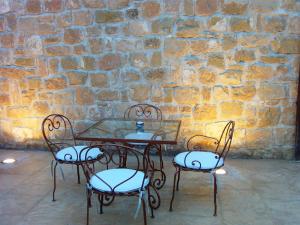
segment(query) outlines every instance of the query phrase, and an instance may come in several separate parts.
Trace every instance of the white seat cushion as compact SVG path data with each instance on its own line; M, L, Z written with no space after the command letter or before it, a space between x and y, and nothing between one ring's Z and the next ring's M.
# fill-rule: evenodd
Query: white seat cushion
M196 151L192 151L194 152L183 152L176 155L174 159L175 163L183 167L186 167L192 169L206 170L213 169L215 168L219 157L217 154L210 152ZM224 162L223 158L220 158L217 167L220 167L224 165ZM187 157L185 156L189 154Z
M79 159L80 151L89 146L73 146L75 147L70 147L64 148L60 150L56 153L56 159L66 161L79 161ZM90 159L94 159L98 157L98 156L103 153L98 149L100 148L91 148L93 149L89 149L87 156L85 154L88 149L85 149L81 155L81 159L83 162L86 158Z
M142 183L144 178L144 173L140 171L132 170L134 169L121 168L118 168L114 169L110 169L106 170L96 173L96 175L92 176L90 180L90 185L94 188L100 191L105 192L111 192L115 188L114 192L118 193L122 193L135 191L140 189L142 187ZM149 184L149 180L147 177L144 182L143 188L147 186ZM117 185L129 178L130 178L129 180L125 182L118 186ZM102 180L98 179L101 178Z

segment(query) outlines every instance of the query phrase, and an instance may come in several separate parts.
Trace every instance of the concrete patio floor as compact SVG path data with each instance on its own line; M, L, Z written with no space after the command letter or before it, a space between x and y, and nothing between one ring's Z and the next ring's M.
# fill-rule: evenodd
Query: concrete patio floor
M300 164L292 161L266 160L257 160L227 159L225 167L227 175L219 175L218 216L213 217L213 192L211 178L208 174L186 172L182 174L180 190L176 193L173 212L168 211L171 192L174 168L171 164L171 157L164 157L167 177L166 186L160 191L162 204L160 208L156 211L154 220L148 217L148 225L255 225L295 225L300 224ZM52 188L52 180L50 172L50 162L52 158L49 152L31 151L12 151L0 150L0 161L9 156L17 159L16 163L12 165L0 164L0 225L74 225L85 224L86 214L85 181L82 175L82 184L76 184L76 169L71 166L64 166L63 170L67 179L64 182L58 169L58 182L56 194L57 202L51 202ZM104 214L98 214L96 208L96 201L90 212L90 225L115 225L124 224L128 225L143 224L142 214L141 210L137 219L133 218L137 203L137 198L118 197L109 207L104 207Z

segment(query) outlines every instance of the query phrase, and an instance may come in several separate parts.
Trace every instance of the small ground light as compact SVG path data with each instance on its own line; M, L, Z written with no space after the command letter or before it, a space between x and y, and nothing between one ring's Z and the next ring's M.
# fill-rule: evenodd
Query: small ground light
M6 164L10 164L15 163L16 160L12 158L6 158L8 159L3 159L5 160L1 161L1 163Z
M216 174L221 175L225 175L226 174L226 170L225 170L222 168L216 170Z

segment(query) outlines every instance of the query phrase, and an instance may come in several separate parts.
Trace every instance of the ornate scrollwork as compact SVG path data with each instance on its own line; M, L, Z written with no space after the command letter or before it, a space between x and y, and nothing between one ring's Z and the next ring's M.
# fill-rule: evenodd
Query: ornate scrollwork
M126 110L124 114L124 118L141 119L154 119L161 120L162 118L162 114L161 110L157 107L149 104L137 104L130 107Z

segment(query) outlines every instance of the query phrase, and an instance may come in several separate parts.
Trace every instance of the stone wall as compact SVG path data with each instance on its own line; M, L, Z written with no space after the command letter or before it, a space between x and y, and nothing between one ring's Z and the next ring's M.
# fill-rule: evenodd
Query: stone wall
M42 119L48 114L53 112L66 114L74 123L77 131L104 117L120 116L130 104L146 102L159 106L167 119L182 119L182 125L179 146L183 144L186 137L197 132L213 132L218 121L232 119L237 122L233 153L238 156L272 158L292 158L294 150L295 122L295 107L299 69L300 37L300 2L296 0L155 0L148 1L134 0L0 0L0 134L2 147L38 148L43 144L40 127Z

